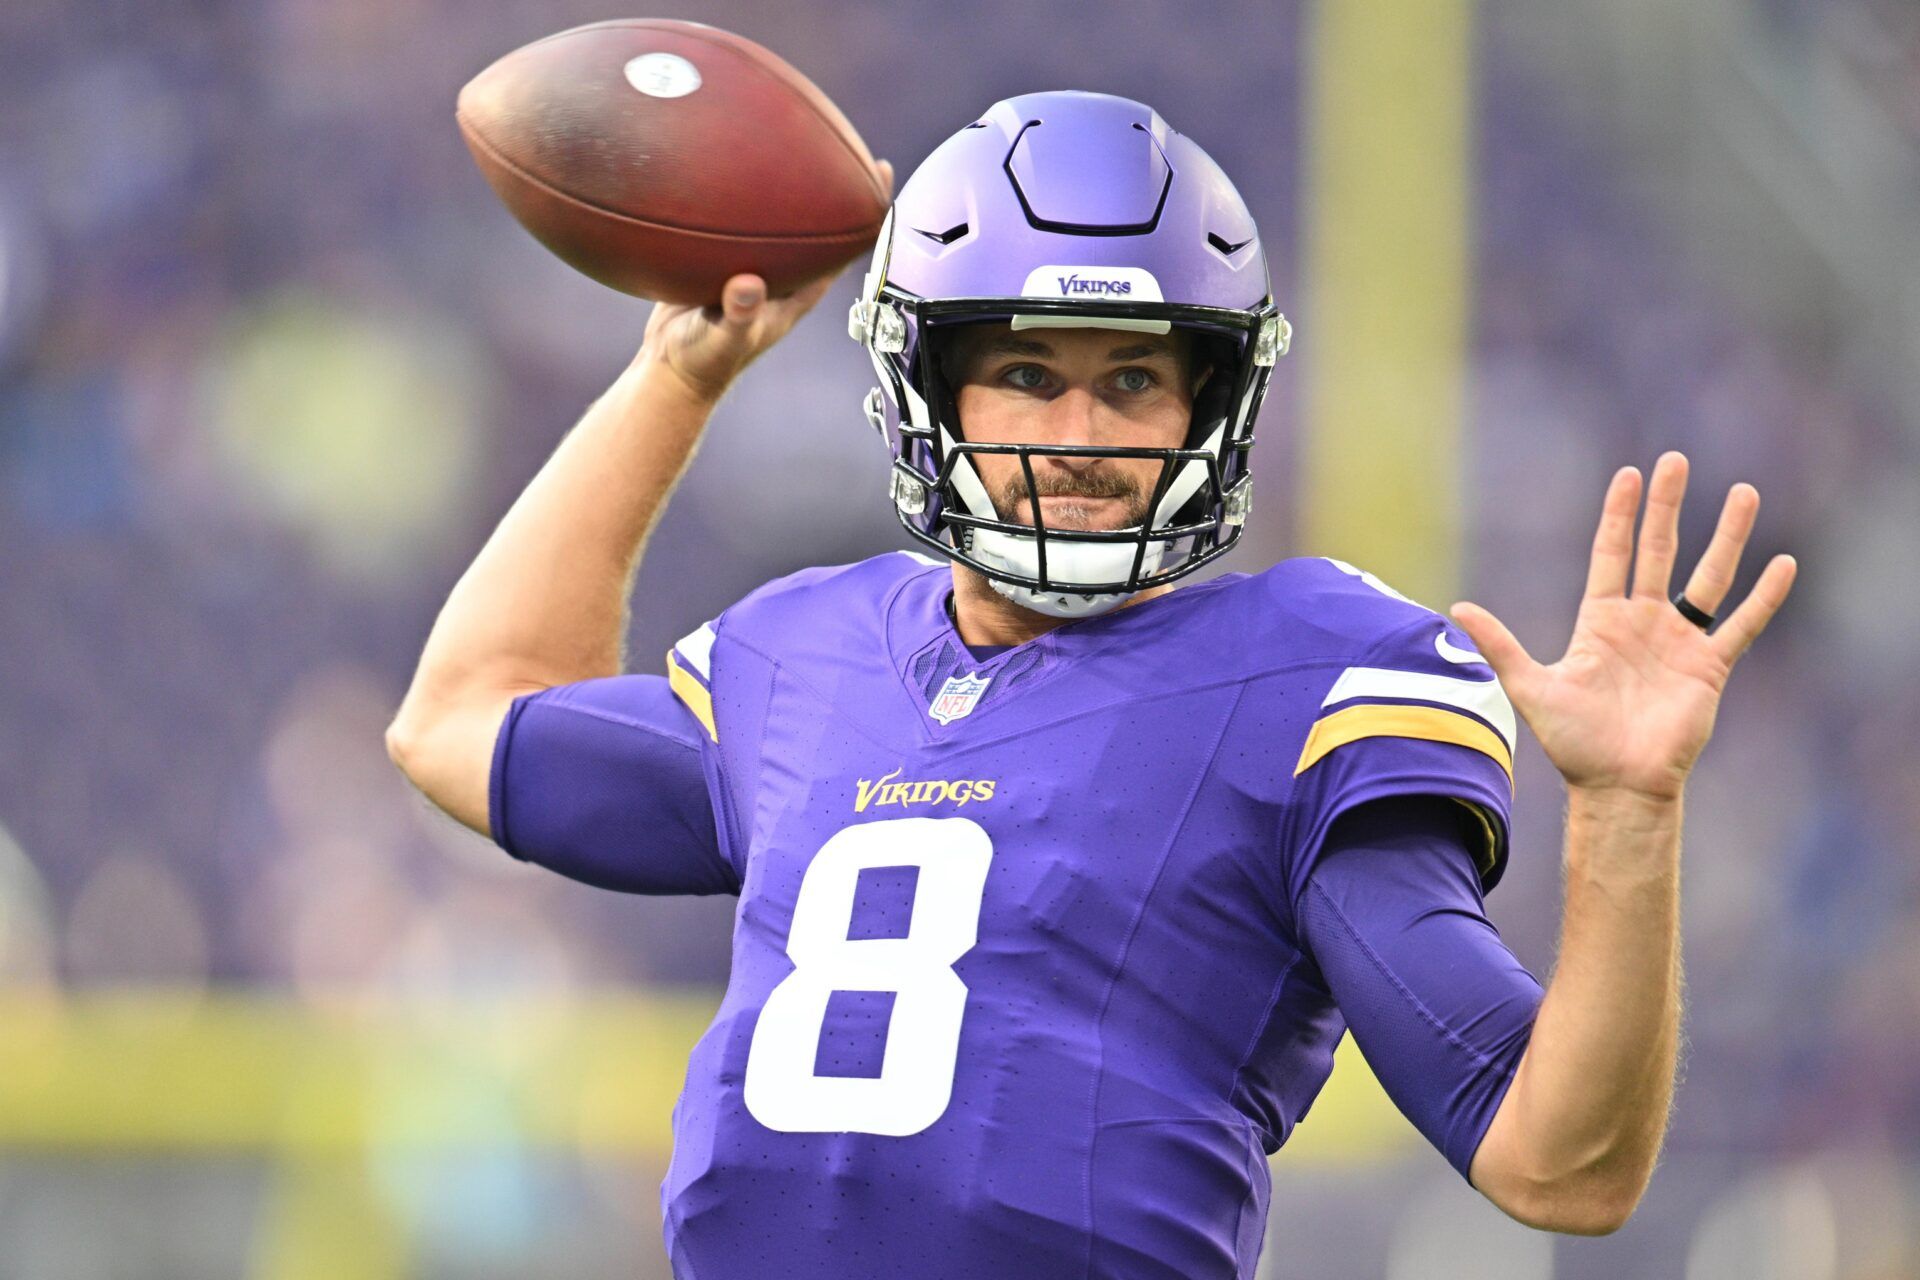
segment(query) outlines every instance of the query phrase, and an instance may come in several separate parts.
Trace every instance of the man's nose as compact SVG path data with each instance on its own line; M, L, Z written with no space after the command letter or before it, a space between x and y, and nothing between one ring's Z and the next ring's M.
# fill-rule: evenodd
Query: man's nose
M1070 387L1054 398L1049 408L1052 419L1048 435L1056 445L1072 447L1098 444L1096 418L1101 408L1099 399L1088 387ZM1054 455L1046 460L1053 464L1074 471L1083 471L1099 465L1102 459L1089 457L1065 457Z

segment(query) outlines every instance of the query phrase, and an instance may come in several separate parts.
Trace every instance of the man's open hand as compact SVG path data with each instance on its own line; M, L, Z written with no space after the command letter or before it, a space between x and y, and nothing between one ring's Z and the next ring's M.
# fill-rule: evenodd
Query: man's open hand
M1769 562L1746 599L1710 633L1689 622L1670 601L1671 579L1678 548L1678 522L1689 467L1684 454L1669 451L1655 464L1630 587L1634 521L1640 505L1641 475L1633 466L1620 469L1609 483L1583 598L1566 654L1550 666L1535 661L1497 618L1476 604L1460 602L1449 611L1494 669L1509 696L1571 788L1624 791L1664 799L1677 798L1713 728L1717 707L1732 668L1784 603L1796 575L1796 560L1783 553ZM1685 597L1700 609L1718 616L1759 511L1759 494L1744 482L1729 490L1714 537L1686 584Z

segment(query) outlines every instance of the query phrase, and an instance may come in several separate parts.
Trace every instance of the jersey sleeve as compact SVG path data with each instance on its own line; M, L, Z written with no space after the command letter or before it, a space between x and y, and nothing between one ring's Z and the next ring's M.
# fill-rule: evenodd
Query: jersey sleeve
M1513 795L1514 711L1492 671L1462 631L1439 614L1421 608L1419 617L1392 631L1336 674L1305 734L1294 768L1295 786L1288 843L1287 891L1296 904L1335 819L1356 805L1393 796L1432 795L1457 803L1468 817L1482 890L1490 889L1504 872Z
M591 680L543 690L514 699L496 740L490 782L490 820L494 841L514 856L598 887L643 894L738 893L739 875L723 850L715 821L716 799L723 792L709 693L688 671L703 671L713 632L710 625L674 647L664 676L639 674Z
M1374 1073L1396 1105L1464 1177L1525 1053L1543 993L1541 986L1504 944L1486 914L1464 814L1438 797L1389 799L1350 810L1335 823L1297 909L1301 939Z

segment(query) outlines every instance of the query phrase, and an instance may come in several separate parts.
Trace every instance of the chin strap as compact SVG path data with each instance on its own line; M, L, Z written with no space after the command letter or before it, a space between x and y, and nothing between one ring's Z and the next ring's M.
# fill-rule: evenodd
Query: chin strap
M1075 593L1073 584L1128 581L1138 547L1123 543L1092 543L1063 540L1048 540L1048 580L1056 586L1048 592L1005 582L990 572L985 575L996 591L1016 604L1050 616L1072 618L1108 612L1128 600L1135 592ZM1038 541L1034 536L982 529L974 531L970 554L985 566L999 568L1013 576L1040 579ZM1150 576L1159 566L1169 545L1164 541L1150 541L1141 563L1141 577Z
M1021 607L1049 616L1068 619L1094 616L1115 610L1131 598L1134 593L1086 594L1041 593L1029 588L1013 585L988 576L988 581L994 591Z

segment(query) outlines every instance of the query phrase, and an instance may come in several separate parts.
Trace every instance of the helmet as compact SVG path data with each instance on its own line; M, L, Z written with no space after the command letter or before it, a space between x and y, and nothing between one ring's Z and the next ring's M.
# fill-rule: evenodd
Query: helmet
M1250 507L1252 425L1274 362L1287 348L1291 329L1271 299L1266 261L1252 217L1229 179L1205 152L1141 103L1102 94L1051 91L1001 101L938 147L904 185L882 229L869 272L849 318L849 333L868 350L880 382L865 399L866 416L892 452L890 491L899 521L915 540L982 573L1001 594L1029 609L1064 618L1105 612L1141 590L1183 577L1227 551L1240 536ZM1175 327L1191 332L1214 372L1195 399L1191 426L1181 448L972 444L965 437L938 354L961 324L1009 320L1013 328L1086 327L1167 333ZM1035 498L1029 524L1001 519L972 459L986 453L1018 456L1031 484L1033 457L1143 457L1160 463L1145 523L1117 530L1049 530Z

